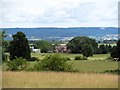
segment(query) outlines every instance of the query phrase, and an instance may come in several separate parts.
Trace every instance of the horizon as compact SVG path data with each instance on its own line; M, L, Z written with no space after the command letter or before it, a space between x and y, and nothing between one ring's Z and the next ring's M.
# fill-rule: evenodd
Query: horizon
M0 27L0 29L9 28L120 28L118 27Z

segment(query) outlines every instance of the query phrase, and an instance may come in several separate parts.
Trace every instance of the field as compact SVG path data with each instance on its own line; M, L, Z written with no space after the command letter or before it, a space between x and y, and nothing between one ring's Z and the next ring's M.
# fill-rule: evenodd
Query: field
M101 74L90 74L76 73L54 72L3 72L3 88L22 88L20 87L29 88L117 88L118 86L118 77L117 75Z
M108 57L110 57L110 54L97 54L92 57L89 57L88 60L74 60L75 56L83 56L80 54L62 54L61 52L61 55L68 57L72 60L68 61L69 64L70 62L73 66L73 68L78 70L79 72L72 73L64 72L24 72L26 71L18 72L14 72L6 71L7 67L5 63L3 65L3 87L5 88L10 87L10 88L14 87L19 88L23 87L30 88L117 88L118 86L118 75L114 74L106 74L101 72L105 72L107 70L113 70L118 69L118 62L114 61L110 61ZM40 54L32 53L32 56L37 57L40 59L44 58L44 57L49 54ZM33 67L35 63L36 62L29 62L29 67Z
M80 72L88 72L86 73L93 72L91 73L95 72L93 73L99 73L103 72L107 70L113 70L118 69L118 62L113 61L109 61L108 57L110 57L110 54L96 54L92 57L89 57L88 60L75 60L77 61L74 60L75 56L83 56L80 54L65 54L61 53L61 55L65 56L70 58L71 60L67 62L71 64L72 62L73 68L74 68L78 70ZM46 55L49 55L47 54L40 54L32 53L32 56L37 57L40 59L44 58Z

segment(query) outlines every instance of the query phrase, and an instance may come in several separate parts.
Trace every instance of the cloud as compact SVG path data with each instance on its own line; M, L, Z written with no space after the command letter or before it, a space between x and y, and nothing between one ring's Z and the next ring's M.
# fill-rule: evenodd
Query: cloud
M40 27L44 26L56 27L69 27L90 26L92 27L99 26L109 27L114 26L116 27L117 25L118 15L117 17L118 9L118 0L77 0L36 0L1 0L0 2L2 11L0 11L0 21L2 21L0 24L1 25L0 27Z

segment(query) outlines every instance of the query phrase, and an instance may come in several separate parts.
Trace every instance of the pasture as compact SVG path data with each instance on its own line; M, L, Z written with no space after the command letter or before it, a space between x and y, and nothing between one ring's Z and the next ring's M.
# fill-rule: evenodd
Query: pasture
M2 77L3 83L3 88L40 88L117 88L118 86L118 75L114 74L107 74L103 73L104 71L109 70L113 70L118 69L118 62L110 60L110 58L109 60L110 54L96 54L92 57L89 57L88 60L75 60L73 59L77 56L83 56L80 54L71 54L61 53L61 55L65 56L70 58L69 62L68 60L67 62L73 65L73 68L78 70L78 72L71 72L73 73L67 72L25 72L27 71L16 72L6 71L7 68L6 63L3 63L3 79ZM42 53L38 54L36 53L32 53L32 57L36 57L40 59L40 60L44 58L47 55L52 54L54 53ZM27 68L31 68L34 67L35 63L38 63L36 62L29 62L29 64Z
M77 61L74 60L75 56L83 56L80 54L71 54L61 53L62 56L68 57L72 60L68 61L68 63L72 64L74 69L76 69L80 72L91 73L99 73L103 72L107 70L113 70L118 69L118 62L113 61L109 61L110 54L96 54L92 57L89 57L88 60L75 60ZM37 57L40 59L44 58L47 54L48 55L48 53L46 54L40 54L32 53L32 56ZM32 64L29 66L33 66L33 62Z

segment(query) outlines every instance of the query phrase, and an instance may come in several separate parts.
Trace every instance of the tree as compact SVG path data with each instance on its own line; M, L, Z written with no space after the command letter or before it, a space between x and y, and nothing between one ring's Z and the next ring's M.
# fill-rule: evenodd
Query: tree
M0 47L2 54L2 59L4 62L7 58L7 54L6 56L5 52L7 50L8 46L7 40L6 42L4 39L7 35L5 31L6 30L2 30L1 32L0 30Z
M107 54L109 51L108 47L107 47L104 45L100 45L99 47L101 51L101 54Z
M10 59L13 60L13 59L21 57L25 59L30 60L31 57L29 44L28 39L27 39L25 34L22 32L17 32L16 34L12 36L13 39L10 43L9 52L10 50Z
M82 52L83 56L87 58L87 57L92 56L93 56L93 49L92 45L87 44L83 45L82 50Z
M109 43L108 48L110 53L112 49L112 47Z
M120 40L118 40L117 45L118 55L119 61L120 59Z
M114 58L118 58L119 62L120 60L120 40L118 40L117 45L118 46L114 46L111 53L111 57Z
M67 45L67 48L71 50L72 53L81 53L82 48L84 44L90 44L93 48L94 52L96 48L97 50L98 45L96 41L94 39L87 37L83 36L81 37L76 37L69 41Z
M42 49L41 50L42 53L47 53L48 51L52 51L54 48L51 43L47 41L42 40L40 41L34 42L35 49L36 48Z
M112 49L111 56L113 58L118 58L119 53L118 55L117 45L116 47L115 45Z

